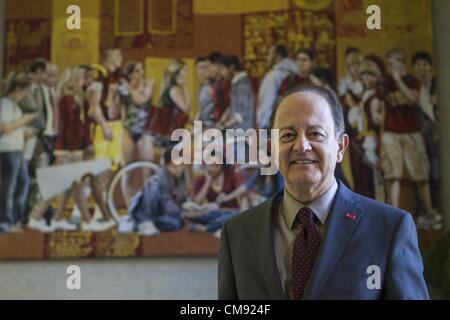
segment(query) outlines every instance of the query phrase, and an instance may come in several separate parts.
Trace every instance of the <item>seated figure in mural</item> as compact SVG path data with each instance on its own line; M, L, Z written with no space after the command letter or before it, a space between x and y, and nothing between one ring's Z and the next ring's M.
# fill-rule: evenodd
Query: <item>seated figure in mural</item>
M384 103L384 131L381 137L382 148L381 161L381 166L387 186L387 200L389 204L398 207L400 196L400 181L404 176L406 170L410 179L417 184L419 196L424 206L424 212L418 221L422 226L436 224L442 220L440 214L433 208L429 185L429 174L430 168L424 141L422 136L418 112L420 97L420 83L418 79L406 73L406 55L403 49L395 48L386 52L387 74L382 80L377 92L374 102L377 110L379 108L378 103Z
M276 45L269 48L267 58L268 67L269 71L264 75L259 88L258 96L257 119L258 128L267 128L268 126L270 116L278 98L278 94L282 81L288 76L297 74L298 70L297 66L293 60L289 58L287 46L281 45Z
M244 181L244 176L240 173L238 168L230 165L220 164L205 165L203 174L195 179L193 187L193 200L196 204L201 205L208 203L217 203L217 209L206 212L191 213L184 216L190 221L190 231L216 232L221 228L224 222L230 218L240 213L240 200L247 190Z
M353 99L354 106L349 107L346 117L350 128L349 133L350 141L350 145L349 149L352 172L354 179L354 191L358 193L380 201L384 201L384 187L383 189L379 168L379 143L380 125L382 121L382 117L381 110L375 109L376 105L372 103L375 98L376 86L381 76L384 69L381 59L376 56L368 56L360 65L360 71L363 87L363 89L360 100Z
M438 122L439 116L437 89L436 80L433 75L433 60L429 52L421 51L415 53L412 58L412 65L414 69L415 75L419 80L421 84L420 91L420 102L419 117L421 125L421 131L425 141L428 156L430 163L430 180L429 180L433 203L436 208L440 210L441 194L440 171L440 154L439 143L440 143Z
M37 117L36 113L23 114L18 103L27 93L31 85L31 79L23 73L13 73L9 75L3 98L0 101L0 208L0 234L6 232L18 232L22 231L22 225L26 210L26 202L29 190L29 179L28 170L24 159L23 152L26 137L30 137L37 132L33 129L27 128L27 125Z
M186 199L186 186L183 182L183 173L184 169L182 165L177 165L173 163L171 157L172 149L170 148L164 151L164 165L145 181L141 190L132 197L128 206L128 212L133 219L138 232L142 235L152 235L157 234L161 231L163 232L180 230L183 226L183 222L181 217L182 205Z

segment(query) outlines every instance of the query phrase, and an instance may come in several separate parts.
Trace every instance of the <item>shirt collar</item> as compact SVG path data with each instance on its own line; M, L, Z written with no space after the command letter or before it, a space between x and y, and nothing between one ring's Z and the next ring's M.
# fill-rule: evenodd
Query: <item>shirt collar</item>
M325 223L330 210L338 188L337 180L333 178L333 182L329 189L319 197L310 203L306 206L311 209L322 224ZM285 188L282 203L282 213L284 220L286 224L290 229L293 227L296 216L299 210L305 206L293 197Z
M247 72L243 71L241 71L237 73L236 74L233 78L231 82L233 84L234 84L242 78L247 75Z

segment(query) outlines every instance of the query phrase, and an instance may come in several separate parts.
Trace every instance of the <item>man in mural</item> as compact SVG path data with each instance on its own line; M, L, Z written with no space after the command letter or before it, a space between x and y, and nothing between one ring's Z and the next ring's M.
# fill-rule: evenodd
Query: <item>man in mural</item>
M437 96L437 89L436 80L433 76L433 61L431 55L427 52L422 51L414 53L412 60L412 65L415 71L415 75L419 80L421 84L420 91L420 102L419 100L420 109L418 110L422 133L426 143L427 153L430 163L430 189L433 190L432 195L433 204L436 208L440 208L440 172L439 149L438 115Z
M230 105L226 112L223 115L221 120L218 125L221 129L230 128L236 129L239 128L245 130L252 128L253 126L254 102L252 86L251 82L247 73L243 68L243 67L237 56L233 55L226 55L221 61L221 67L220 71L223 79L231 83L230 94Z
M258 94L257 123L260 128L267 128L271 112L277 100L280 87L283 80L288 76L294 75L298 73L298 69L294 61L288 57L288 49L283 45L279 44L270 47L267 55L268 71L262 79Z
M197 119L201 121L204 128L210 128L214 126L214 106L212 94L213 94L213 88L211 82L210 75L209 77L210 62L207 57L199 57L196 61L196 72L199 85L198 96L198 112Z
M363 92L363 85L360 76L361 71L360 67L362 60L362 56L359 49L352 47L346 49L345 63L346 61L346 72L344 77L339 80L338 90L338 94L342 101L344 105L344 109L355 106L358 101L362 96Z
M293 74L286 76L280 86L278 93L279 97L282 97L291 90L297 87L305 85L310 85L323 86L322 81L315 76L313 72L314 62L315 55L313 49L307 48L300 48L295 55L295 59L297 66L298 72Z
M214 114L214 120L216 123L220 121L223 115L229 106L230 102L230 91L231 85L230 81L223 79L223 78L220 72L221 62L223 55L218 52L212 52L207 56L210 63L209 73L212 82L213 90Z
M31 182L29 195L27 213L40 203L40 199L36 177L36 169L49 165L52 151L51 145L48 134L53 125L52 121L53 117L53 109L44 93L47 79L47 68L49 64L47 60L42 58L36 58L30 66L29 70L29 74L32 80L32 84L27 94L18 104L24 113L37 112L37 116L34 121L29 124L29 127L35 129L36 135L26 142L24 156L29 165Z
M117 102L114 98L118 86L119 80L122 76L122 71L123 55L121 49L115 48L108 48L103 53L102 60L102 64L91 64L97 74L96 80L102 84L100 101L100 105L93 110L93 115L96 121L94 129L94 145L97 158L110 158L114 166L120 162L120 145L119 145L122 127L120 122L121 117L120 108Z
M375 108L379 108L378 104L383 102L385 113L384 122L384 131L381 138L382 148L381 165L387 186L387 200L389 204L398 207L400 198L400 180L408 173L410 179L417 184L419 196L423 204L425 212L420 220L428 226L440 222L442 218L437 211L433 208L429 185L429 163L419 121L418 112L420 97L420 83L418 79L406 73L406 55L403 49L395 48L386 52L387 74L383 79L376 93Z
M45 100L46 112L48 120L47 121L43 140L45 144L47 155L47 162L43 165L53 165L55 158L54 153L56 140L59 130L59 122L60 116L58 108L58 101L59 99L57 89L59 78L59 70L57 65L48 63L46 70L47 75L44 83L42 87L43 96ZM41 220L44 214L50 219L53 215L53 211L51 207L51 200L41 201L37 203L32 201L35 205L31 210L27 227L36 229L45 232L51 231L44 220Z

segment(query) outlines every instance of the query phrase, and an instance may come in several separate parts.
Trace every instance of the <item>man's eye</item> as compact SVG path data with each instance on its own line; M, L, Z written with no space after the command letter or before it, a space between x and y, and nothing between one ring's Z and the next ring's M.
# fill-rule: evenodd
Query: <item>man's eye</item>
M311 135L315 137L321 137L321 138L325 137L324 134L323 134L320 132L312 132Z
M283 134L281 137L281 139L284 139L285 140L293 137L294 135L291 133L285 133L287 134Z

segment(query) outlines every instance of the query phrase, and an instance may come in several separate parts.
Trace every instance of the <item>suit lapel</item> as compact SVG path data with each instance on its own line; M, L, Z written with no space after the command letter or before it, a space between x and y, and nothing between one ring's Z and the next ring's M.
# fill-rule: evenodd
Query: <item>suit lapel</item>
M364 209L358 205L357 201L355 201L351 191L344 186L339 180L339 188L331 211L328 216L326 224L326 231L324 241L322 245L309 282L305 290L304 299L317 299L328 279L343 253L359 221L362 217L364 213Z
M258 232L252 232L252 236L259 261L260 267L270 295L270 299L279 300L286 299L282 288L280 276L278 270L275 253L273 231L274 233L273 218L273 210L275 209L276 199L279 195L283 193L281 189L271 200L272 201L266 203L262 209L260 215L257 215L256 220L254 224L259 226L253 230Z

